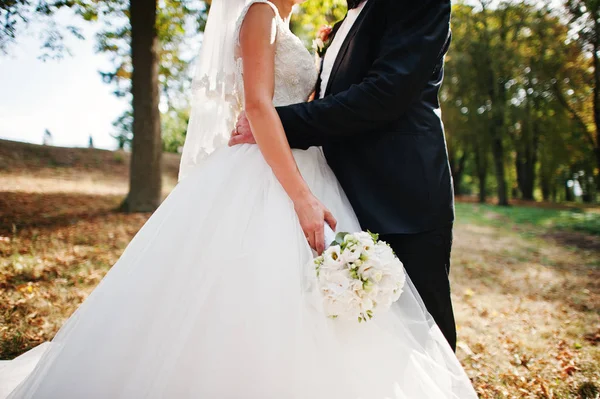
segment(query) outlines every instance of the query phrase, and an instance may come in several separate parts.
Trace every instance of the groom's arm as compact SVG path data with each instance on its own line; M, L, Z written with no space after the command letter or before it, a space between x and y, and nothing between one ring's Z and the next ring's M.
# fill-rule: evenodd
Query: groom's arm
M449 0L430 0L412 1L388 0L386 28L382 41L380 51L367 76L361 83L352 86L346 91L311 102L291 105L277 108L290 144L293 148L305 148L322 145L328 142L371 131L398 119L419 96L429 80L437 64L449 37L449 28L451 6Z

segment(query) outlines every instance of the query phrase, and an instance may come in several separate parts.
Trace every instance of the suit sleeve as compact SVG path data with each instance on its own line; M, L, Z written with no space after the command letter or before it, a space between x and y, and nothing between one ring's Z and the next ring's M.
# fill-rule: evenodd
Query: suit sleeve
M378 55L367 75L361 83L353 85L346 91L311 102L297 104L277 108L290 144L294 148L305 148L322 145L348 137L366 133L382 127L399 118L420 95L430 78L443 53L450 34L450 2L446 0L424 0L418 1L388 0L386 12L386 26Z

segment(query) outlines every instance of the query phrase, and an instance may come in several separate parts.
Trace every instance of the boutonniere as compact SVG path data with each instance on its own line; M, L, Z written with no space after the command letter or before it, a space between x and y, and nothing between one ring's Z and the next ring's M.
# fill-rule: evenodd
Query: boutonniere
M331 45L332 39L331 35L332 31L332 27L328 25L323 25L318 31L316 37L313 41L313 48L319 57L323 57L329 46Z

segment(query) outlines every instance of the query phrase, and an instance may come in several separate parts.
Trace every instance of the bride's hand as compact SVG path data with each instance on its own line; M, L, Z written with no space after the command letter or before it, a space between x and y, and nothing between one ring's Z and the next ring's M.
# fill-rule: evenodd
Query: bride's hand
M312 194L308 194L294 201L294 206L302 228L310 246L320 255L325 250L324 223L328 223L331 228L335 231L337 222L329 210Z

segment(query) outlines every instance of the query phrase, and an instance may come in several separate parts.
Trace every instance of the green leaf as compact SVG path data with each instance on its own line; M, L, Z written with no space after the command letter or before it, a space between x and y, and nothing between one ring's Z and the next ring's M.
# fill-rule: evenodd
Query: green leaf
M367 231L370 235L372 237L373 241L377 243L379 240L379 234L373 233L371 231L367 230Z
M336 235L334 243L341 246L344 242L344 237L350 233L344 232L340 232L336 234Z

